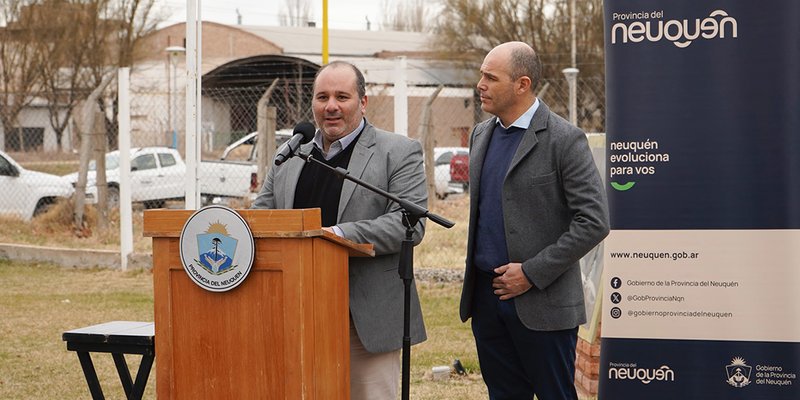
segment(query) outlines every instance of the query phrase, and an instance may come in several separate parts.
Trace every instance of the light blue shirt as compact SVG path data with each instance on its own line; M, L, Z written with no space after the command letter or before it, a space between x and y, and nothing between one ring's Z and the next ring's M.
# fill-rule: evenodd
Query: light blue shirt
M538 108L540 103L537 97L535 101L531 107L510 125L521 128L527 130L535 113ZM498 117L497 122L505 129L510 128L503 125Z
M331 144L327 153L324 151L323 140L321 129L318 129L315 133L313 141L316 147L322 153L325 160L329 160L349 146L356 138L358 133L362 130L365 125L365 120L363 117L360 123L356 129L345 136L337 140Z

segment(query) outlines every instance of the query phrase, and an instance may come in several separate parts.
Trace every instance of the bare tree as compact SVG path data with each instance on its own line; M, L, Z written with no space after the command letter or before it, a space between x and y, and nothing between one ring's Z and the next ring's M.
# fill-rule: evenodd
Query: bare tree
M97 98L101 97L104 90L112 81L113 75L107 75L101 82L88 96L87 100L82 104L81 109L79 122L81 126L78 130L82 137L81 142L78 177L75 187L75 197L73 215L76 232L79 236L84 232L85 228L84 221L84 210L85 194L87 183L89 164L92 148L96 141L91 140L91 131L96 122L95 120L97 112ZM104 189L98 187L99 192Z
M471 67L476 67L491 48L506 41L524 41L536 49L543 63L545 77L560 77L561 70L570 65L570 16L567 0L443 0L444 7L439 15L431 46L445 58L461 60ZM603 11L602 0L582 0L576 2L578 66L582 73L603 74Z
M106 96L100 95L120 67L132 67L138 55L139 45L143 37L155 30L157 24L161 19L153 14L154 0L96 0L97 16L88 24L86 43L92 49L87 55L87 68L90 72L88 85L92 90L92 94L87 101L96 104L105 120L106 139L110 149L116 149L118 133L116 122L118 111L117 104L117 96L114 89L109 89ZM79 181L86 178L87 168L82 161L90 156L83 153L91 151L90 146L81 144L81 166L79 172ZM75 218L77 227L81 227L81 211L76 200ZM87 138L86 130L92 125L84 124L86 127L82 129L82 137ZM84 110L91 109L85 105Z
M310 4L308 0L284 0L284 4L279 12L279 24L282 26L305 26L311 19Z
M89 35L89 42L96 51L92 51L88 66L91 70L90 88L97 88L107 74L117 74L117 69L121 67L133 67L135 60L139 58L140 44L143 38L157 29L157 25L164 19L154 12L155 0L92 0L97 2L98 16L93 25ZM110 104L103 98L98 99L98 105L106 117L107 136L110 149L117 149L117 127L115 122L118 112L115 88L109 96Z
M46 100L50 124L56 134L57 144L62 145L63 135L71 120L77 103L88 96L86 60L90 47L86 46L83 40L86 36L87 28L95 17L92 4L80 2L72 3L66 0L45 0L42 4L29 7L29 20L24 22L31 31L37 32L31 46L41 59L39 71L41 85L39 89L40 96Z
M27 2L23 0L5 0L0 3L0 18L6 23L6 27L0 27L0 122L5 140L0 141L0 148L5 149L5 144L8 139L4 135L16 135L20 150L25 150L25 142L22 129L18 128L18 118L20 113L33 99L32 92L37 84L39 66L41 59L29 46L36 34L24 25L14 22L21 18Z
M604 72L604 65L603 6L602 0L582 0L573 2L575 6L576 34L576 60L582 76L602 76ZM548 56L549 63L556 64L559 68L571 65L570 42L571 37L569 1L557 1L552 3L551 30L551 38L558 44L558 48L550 50Z
M432 47L440 52L447 58L461 60L472 66L477 65L489 50L498 44L508 41L522 41L530 44L541 53L544 46L547 42L546 33L548 29L545 25L545 0L531 0L527 1L513 0L443 0L444 8L438 19L436 26L437 34L433 36Z
M98 86L106 75L115 74L118 67L131 67L136 57L137 46L142 37L155 30L161 19L152 12L155 0L5 0L0 3L1 18L7 22L7 27L0 29L0 101L3 105L0 118L6 133L15 127L18 114L35 95L47 101L50 123L56 133L58 144L62 143L63 134L71 120L76 105ZM103 95L96 100L106 115L109 143L116 148L115 106L110 113Z
M425 0L383 0L382 5L382 29L388 30L418 32L424 32L429 30L430 24L429 10L431 10L431 4L426 4Z

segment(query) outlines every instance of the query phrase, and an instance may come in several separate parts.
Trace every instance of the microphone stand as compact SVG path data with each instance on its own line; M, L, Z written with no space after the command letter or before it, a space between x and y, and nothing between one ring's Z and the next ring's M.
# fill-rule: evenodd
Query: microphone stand
M314 162L333 172L340 178L351 181L400 205L402 209L402 223L406 228L405 237L401 244L398 271L404 285L404 309L402 349L402 400L409 400L410 370L410 321L411 299L411 284L414 278L413 263L413 238L414 228L421 218L425 217L439 225L448 229L454 226L453 222L431 212L425 208L374 186L358 178L352 176L348 170L340 167L333 167L313 157L310 152L306 154L301 152L295 153L288 156L296 155L308 162Z

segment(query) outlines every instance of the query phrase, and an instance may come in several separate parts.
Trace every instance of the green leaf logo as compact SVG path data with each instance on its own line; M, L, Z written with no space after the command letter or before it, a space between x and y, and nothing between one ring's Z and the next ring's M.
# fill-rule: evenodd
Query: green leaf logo
M624 184L620 184L616 182L611 182L611 186L616 190L621 191L626 191L632 188L635 184L635 182L628 182Z

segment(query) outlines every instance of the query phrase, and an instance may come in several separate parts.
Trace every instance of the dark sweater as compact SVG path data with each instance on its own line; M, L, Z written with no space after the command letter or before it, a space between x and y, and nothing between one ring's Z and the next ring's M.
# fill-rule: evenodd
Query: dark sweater
M474 264L480 270L494 275L493 269L508 263L509 259L506 240L502 206L503 184L512 159L518 147L525 132L522 128L512 127L507 131L498 124L493 131L481 171L478 205L478 215L475 236Z
M295 194L293 208L297 209L304 208L321 208L322 227L328 227L336 225L340 198L343 182L335 173L314 162L308 162L304 166L299 178ZM329 160L325 160L320 150L314 147L312 154L314 158L334 167L348 168L350 159L358 138L356 138L349 146Z

